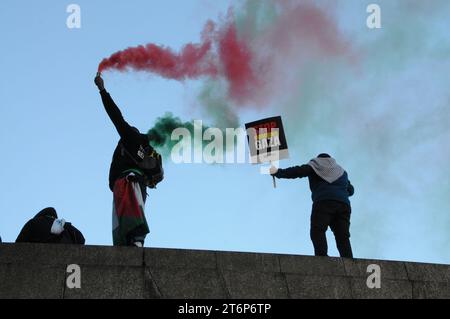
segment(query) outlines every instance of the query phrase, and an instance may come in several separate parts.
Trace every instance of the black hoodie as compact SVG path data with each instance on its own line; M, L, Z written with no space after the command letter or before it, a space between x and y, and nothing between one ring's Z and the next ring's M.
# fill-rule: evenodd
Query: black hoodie
M135 128L129 125L124 119L120 110L115 103L108 92L103 89L100 93L105 110L113 123L121 138L114 152L109 174L109 186L112 192L113 191L115 182L120 178L127 175L128 171L132 170L136 172L140 171L135 161L129 156L124 156L122 146L126 149L129 154L138 160L138 152L143 150L149 143L149 139L147 135L141 133Z
M50 243L73 244L80 244L84 246L85 240L81 232L68 222L64 225L64 231L59 235L55 235L51 233L51 229L54 222L58 217L56 210L53 208L45 208L37 214L34 218L27 222L16 239L16 243Z

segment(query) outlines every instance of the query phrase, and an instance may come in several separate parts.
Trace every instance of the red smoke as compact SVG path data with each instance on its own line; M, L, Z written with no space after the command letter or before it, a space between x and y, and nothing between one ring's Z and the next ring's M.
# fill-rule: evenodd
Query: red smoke
M201 44L187 44L177 55L171 49L153 44L129 48L115 53L101 62L98 69L99 73L111 69L122 71L130 70L152 72L169 79L181 80L188 79L194 79L205 76L210 77L223 77L229 82L229 96L237 102L244 102L249 95L251 88L255 87L257 82L252 69L252 54L246 43L238 38L236 27L232 22L227 23L221 30L215 31L215 25L209 21L205 28L204 39Z
M252 62L253 56L246 44L246 43L237 39L237 32L234 25L229 25L220 38L219 47L219 56L223 69L222 71L229 83L229 93L231 98L238 102L245 102L251 95L253 90L258 84L257 79L252 69Z
M242 29L237 31L231 9L225 22L217 25L210 21L205 26L200 44L187 44L178 54L169 48L152 44L130 48L116 53L102 61L99 66L99 72L111 69L122 71L130 70L152 72L166 78L178 80L193 79L204 77L225 79L228 85L228 97L237 105L243 105L250 102L254 105L267 105L276 94L286 95L289 91L298 90L299 80L288 76L300 74L304 66L351 54L350 45L344 40L335 21L326 12L309 1L277 0L278 14L277 19L258 32L252 32L258 24L251 15L247 17Z
M113 54L112 56L102 61L99 66L99 72L110 69L114 69L122 71L129 69L140 71L146 71L158 74L166 78L181 80L188 78L196 78L200 76L216 76L218 72L217 66L213 63L210 52L211 50L211 42L209 41L199 45L189 44L185 46L180 54L173 53L170 49L152 44L130 48Z

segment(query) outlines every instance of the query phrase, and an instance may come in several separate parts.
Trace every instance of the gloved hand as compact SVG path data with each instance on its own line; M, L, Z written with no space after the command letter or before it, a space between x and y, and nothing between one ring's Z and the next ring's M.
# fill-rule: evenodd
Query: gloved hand
M104 86L104 81L101 76L101 74L102 73L98 72L95 78L94 82L100 91L104 90L105 89Z
M274 166L273 165L270 169L270 173L272 176L277 174L279 169Z
M53 224L51 228L51 234L58 235L60 235L64 230L64 226L66 222L64 219L56 219L53 223Z

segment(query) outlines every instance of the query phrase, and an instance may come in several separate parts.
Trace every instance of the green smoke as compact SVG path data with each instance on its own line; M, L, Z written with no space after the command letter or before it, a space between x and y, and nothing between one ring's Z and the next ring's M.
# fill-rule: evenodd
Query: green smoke
M231 128L238 128L240 124L239 118L226 96L225 86L218 81L211 81L206 82L202 88L200 93L198 96L198 103L200 103L202 111L206 117L210 118L215 127L222 129Z
M239 33L244 34L246 38L253 39L257 38L258 35L272 25L277 20L278 16L277 10L275 2L270 1L252 0L244 1L236 13L236 25Z
M203 124L202 135L210 128L216 128L220 130L224 138L223 143L223 150L228 150L226 147L226 129L231 128L235 129L240 127L240 123L239 118L232 106L226 97L226 93L225 86L218 81L206 81L197 98L202 114L208 121L208 125ZM194 119L188 122L184 121L170 113L167 113L163 116L158 118L154 126L147 132L150 138L153 146L159 150L163 155L168 156L173 148L179 141L172 141L171 136L173 131L178 128L188 129L193 139L194 135ZM202 147L212 142L202 140Z
M163 116L158 118L154 126L147 133L150 139L152 146L159 150L165 157L169 157L172 150L175 145L181 141L179 140L172 140L172 134L175 129L187 129L191 136L192 142L191 147L195 146L193 142L195 134L194 127L194 120L187 122L182 121L179 117L175 117L172 113L168 112ZM207 130L211 128L210 126L203 124L202 129L201 143L197 146L202 148L208 144L213 141L204 141L202 137ZM223 141L222 150L226 149L225 131L221 130L222 136L224 137Z
M153 128L148 131L148 135L150 139L152 146L156 148L161 151L165 155L169 155L172 148L178 141L171 141L171 136L173 131L178 128L186 128L194 137L194 126L193 122L184 122L179 118L174 116L172 113L168 112L163 116L158 118Z

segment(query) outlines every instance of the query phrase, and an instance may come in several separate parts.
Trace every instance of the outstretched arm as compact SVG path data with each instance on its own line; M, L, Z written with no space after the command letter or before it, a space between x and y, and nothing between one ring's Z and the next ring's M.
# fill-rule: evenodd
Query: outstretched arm
M311 166L307 165L303 165L301 166L297 166L285 169L279 169L271 175L277 177L275 178L284 179L291 179L302 178L310 176L313 170L312 170Z
M120 110L113 100L109 93L106 90L104 86L104 82L99 73L98 73L95 79L95 83L99 89L103 104L107 113L117 130L119 134L122 139L129 139L134 137L132 136L140 134L134 130L124 119Z

